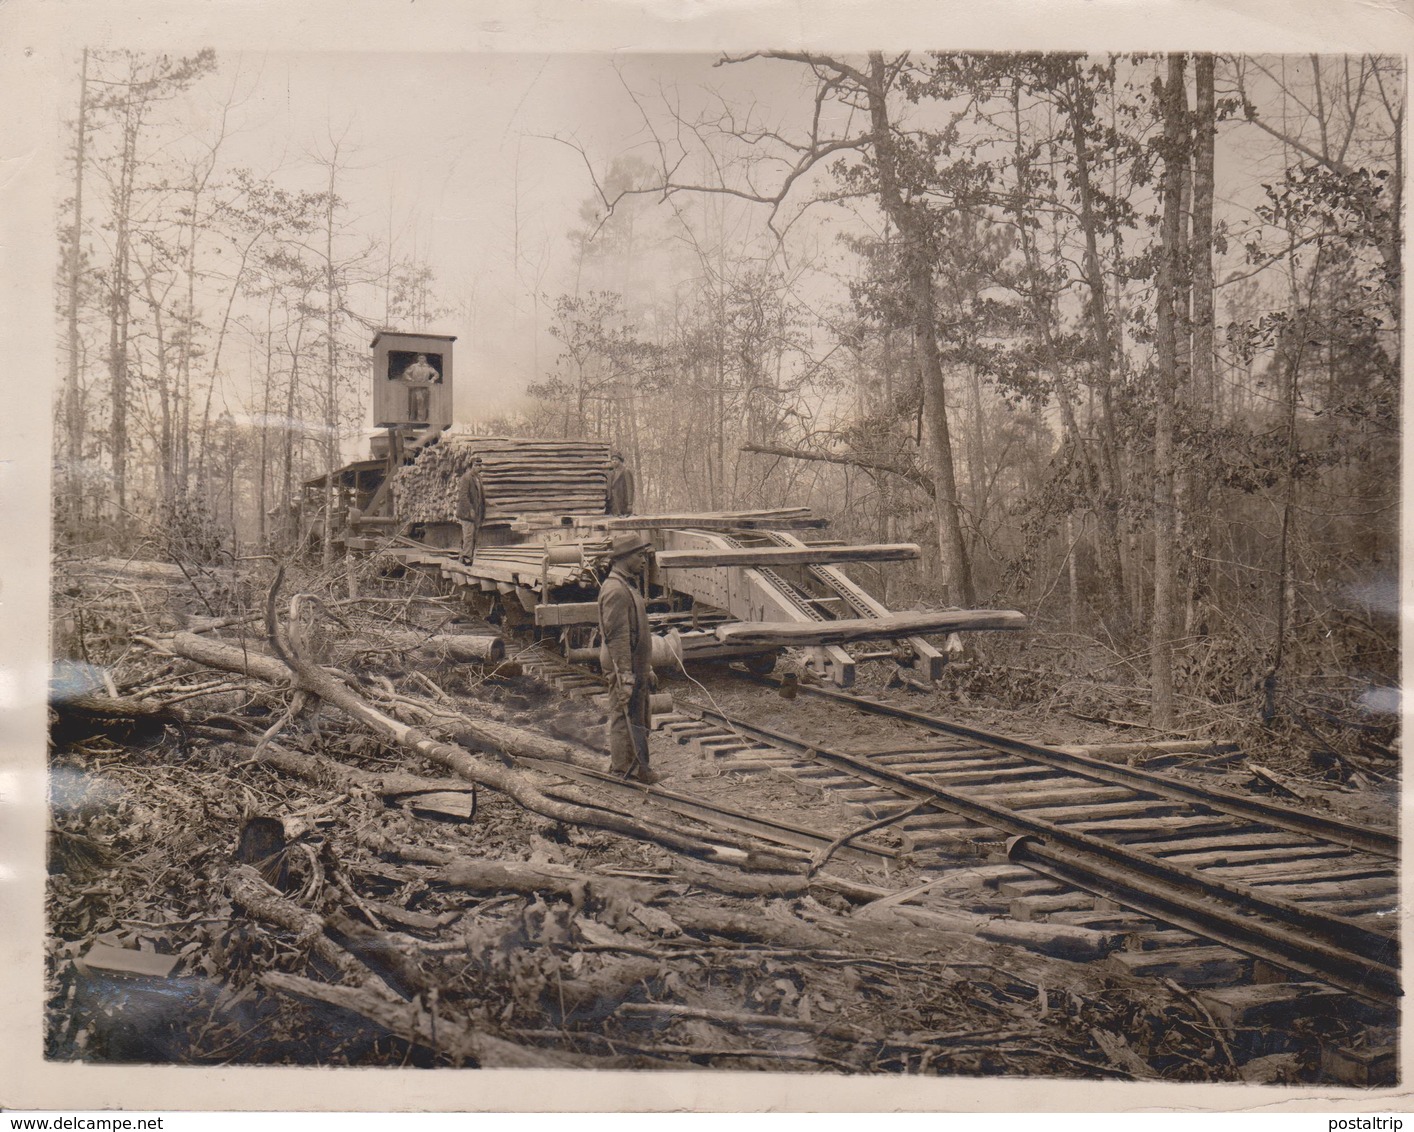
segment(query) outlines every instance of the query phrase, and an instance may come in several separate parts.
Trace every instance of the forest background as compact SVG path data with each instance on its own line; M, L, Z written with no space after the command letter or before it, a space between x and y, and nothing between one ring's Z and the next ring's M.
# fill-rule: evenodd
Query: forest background
M1398 57L1084 54L773 53L720 56L255 56L73 50L54 311L59 349L53 484L56 547L233 558L292 549L298 532L287 504L302 481L363 452L372 333L381 326L458 334L458 421L485 433L602 438L623 449L642 483L641 511L810 504L846 539L920 541L929 565L874 582L892 602L1020 607L1056 653L1117 663L1147 685L1155 724L1172 725L1197 703L1230 703L1270 721L1281 709L1286 674L1366 689L1365 708L1388 711L1397 668L1404 70Z

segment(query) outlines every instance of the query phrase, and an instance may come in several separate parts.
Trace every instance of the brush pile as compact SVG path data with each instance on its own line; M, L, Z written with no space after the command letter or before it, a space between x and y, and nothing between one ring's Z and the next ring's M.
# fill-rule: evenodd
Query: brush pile
M920 874L901 856L892 872L842 856L807 874L802 854L681 813L648 793L626 799L578 773L603 766L603 719L591 696L578 701L482 648L471 661L446 642L485 642L492 631L426 578L390 582L370 568L354 599L339 598L329 578L308 573L287 580L288 612L277 598L284 574L235 577L225 590L129 562L121 575L78 562L57 564L56 643L73 658L52 701L44 1052L50 1059L113 1063L721 1069L942 1075L1313 1081L1321 1043L1352 1040L1335 1018L1293 1047L1240 1065L1188 997L1101 960L1075 961L933 921L920 926L878 893L908 890ZM792 779L697 778L698 757L655 732L654 764L670 772L672 788L844 833L853 820ZM982 865L971 855L957 861L959 903Z
M454 521L458 480L478 455L481 459L488 521L528 514L603 514L605 507L610 448L602 443L568 440L530 440L449 434L422 452L411 466L400 469L394 482L397 513L411 522L445 522Z

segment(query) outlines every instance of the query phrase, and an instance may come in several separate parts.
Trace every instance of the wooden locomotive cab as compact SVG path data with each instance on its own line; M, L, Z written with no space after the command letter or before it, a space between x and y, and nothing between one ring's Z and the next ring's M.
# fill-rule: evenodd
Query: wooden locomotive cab
M453 422L453 367L452 346L455 336L381 330L372 341L373 359L372 401L374 426L378 428L411 427L445 428Z

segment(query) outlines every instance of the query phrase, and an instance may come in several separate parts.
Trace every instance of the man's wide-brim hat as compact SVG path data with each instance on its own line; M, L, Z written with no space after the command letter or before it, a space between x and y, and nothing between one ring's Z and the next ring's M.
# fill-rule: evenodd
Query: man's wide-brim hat
M634 533L622 533L614 536L610 543L609 554L609 560L614 561L632 554L641 549L651 549L652 543L640 534Z

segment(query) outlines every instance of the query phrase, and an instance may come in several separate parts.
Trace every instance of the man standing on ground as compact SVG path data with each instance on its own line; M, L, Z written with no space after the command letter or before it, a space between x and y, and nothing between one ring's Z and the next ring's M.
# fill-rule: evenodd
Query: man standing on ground
M626 516L632 514L635 489L633 472L625 465L623 454L615 451L611 456L611 465L608 478L606 514L617 516Z
M649 767L650 694L655 680L651 665L651 631L644 600L637 583L647 567L651 544L639 534L625 533L613 537L610 549L611 570L599 589L598 607L601 636L601 668L609 680L609 741L610 773L651 785L660 779Z
M482 460L477 456L472 459L470 466L459 481L456 508L456 517L461 522L462 534L461 561L470 565L474 557L480 527L485 517L485 496L481 478Z

